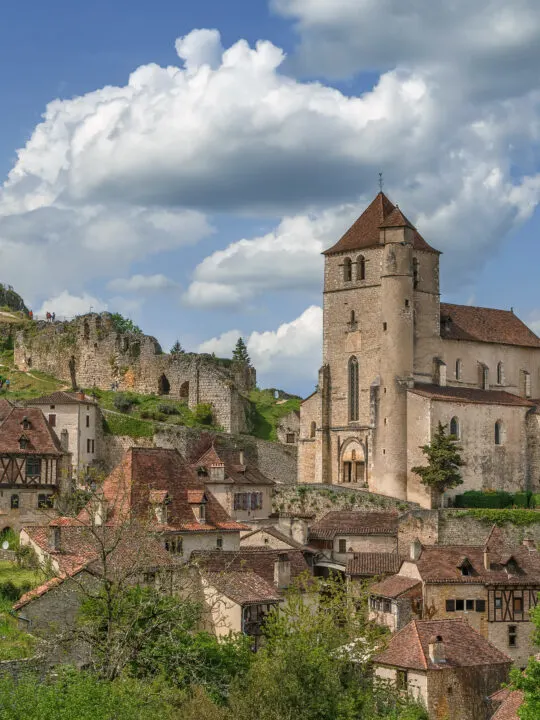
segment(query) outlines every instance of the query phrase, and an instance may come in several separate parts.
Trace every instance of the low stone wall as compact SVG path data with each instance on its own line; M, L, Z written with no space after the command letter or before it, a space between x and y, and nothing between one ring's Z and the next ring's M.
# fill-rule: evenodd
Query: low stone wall
M8 550L0 549L0 560L12 562L15 562L17 557L16 552L13 550Z
M454 544L483 545L493 525L490 521L466 515L467 511L452 509L439 510L439 543L444 544ZM540 511L538 517L538 522L524 526L518 526L508 522L501 525L501 529L508 541L512 545L520 544L526 536L533 538L537 544L540 544Z

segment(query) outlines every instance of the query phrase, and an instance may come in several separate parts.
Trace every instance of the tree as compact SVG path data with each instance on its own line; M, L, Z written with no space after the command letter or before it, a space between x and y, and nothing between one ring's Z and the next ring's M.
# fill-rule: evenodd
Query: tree
M462 447L457 444L457 437L446 434L446 427L439 422L438 428L429 444L424 445L421 449L428 461L428 466L416 466L411 469L415 474L419 475L423 484L442 494L445 490L453 488L463 483L459 468L465 465L461 457Z
M537 720L540 716L540 663L536 656L531 656L524 672L522 672L516 668L511 671L512 689L521 690L524 694L524 701L518 712L521 720ZM530 617L536 629L534 639L536 645L540 642L540 606L536 606L530 613Z
M237 342L234 350L233 351L232 358L234 362L240 365L251 366L251 361L244 340L240 337Z
M119 313L111 313L111 321L116 331L121 333L125 333L142 334L142 330L130 319L125 317Z
M182 354L185 352L181 346L179 340L176 340L172 347L171 346L170 354Z

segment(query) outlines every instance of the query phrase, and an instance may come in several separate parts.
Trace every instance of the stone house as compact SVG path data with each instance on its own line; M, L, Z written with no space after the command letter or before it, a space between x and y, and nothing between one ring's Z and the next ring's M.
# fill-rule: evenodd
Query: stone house
M413 619L421 619L422 595L422 584L419 579L396 575L384 578L381 582L370 585L369 610L368 620L371 622L388 627L392 633L400 630Z
M462 619L447 620L413 620L392 637L387 648L373 658L375 676L393 683L399 688L423 702L431 720L481 720L488 717L490 706L489 696L507 680L512 660L494 646Z
M286 535L276 527L272 525L268 525L255 529L250 532L241 534L240 543L240 548L257 547L264 547L270 549L287 551L294 550L300 550L303 554L306 561L309 567L313 567L315 558L319 552L315 548L298 541L289 535Z
M528 613L537 603L540 586L540 555L529 540L519 546L509 547L498 527L494 526L483 546L452 545L444 546L423 546L418 542L412 542L410 559L404 561L396 577L412 579L421 583L422 593L420 610L416 598L411 598L411 611L425 619L466 618L470 625L503 652L520 668L524 668L530 656L535 653L534 626ZM380 588L374 587L372 598L381 598Z
M240 522L254 522L268 518L272 511L272 492L276 483L267 477L253 464L247 462L244 451L221 447L217 449L213 444L205 453L194 462L192 466L200 481L211 490L214 496L229 515Z
M276 428L276 432L278 441L285 444L297 445L300 431L300 412L296 410L293 410L279 420Z
M70 456L63 450L57 437L47 422L41 410L34 408L22 408L13 406L9 401L0 398L0 531L9 528L18 531L23 524L30 523L43 522L44 512L54 515L53 507L56 498L67 494L71 490L70 469Z
M316 588L310 581L312 572L301 550L297 549L282 550L248 546L237 552L193 552L192 563L199 568L210 628L220 637L231 632L241 632L254 638L254 645L257 646L264 620L269 611L278 605L286 605L286 590L294 584L305 594L308 602L316 602Z
M85 480L88 471L100 458L100 450L99 443L101 435L100 429L101 415L99 407L95 399L86 395L82 392L75 393L71 392L58 391L48 395L33 399L26 403L26 407L36 407L43 411L49 424L55 431L60 440L62 447L71 454L73 476L81 482Z
M399 567L398 548L398 514L393 512L331 511L309 526L308 541L310 546L319 551L320 555L316 560L316 566L323 574L330 569L348 573L349 577L366 577L380 574L379 569L383 572L392 572L392 568Z
M463 486L446 493L445 501L464 489L494 488L513 491L540 487L540 417L536 411L540 394L540 339L510 311L440 303L439 272L440 253L429 245L399 209L381 192L337 243L325 252L323 308L323 360L316 392L302 402L298 454L298 482L366 486L374 492L419 503L426 508L442 500L431 496L411 468L425 463L419 447L429 442L440 421L458 436L464 450Z

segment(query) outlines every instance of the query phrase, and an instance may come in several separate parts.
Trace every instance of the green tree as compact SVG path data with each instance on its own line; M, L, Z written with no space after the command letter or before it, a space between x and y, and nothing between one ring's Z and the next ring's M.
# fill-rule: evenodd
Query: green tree
M172 347L171 346L170 354L182 354L185 352L182 347L179 341L180 340L176 340Z
M412 468L413 472L419 475L423 484L441 494L447 489L453 488L463 483L459 468L464 465L461 455L462 447L457 444L457 437L446 434L446 427L439 422L438 428L429 444L424 445L421 449L428 462L427 466L416 466Z
M234 362L240 365L251 366L251 360L248 353L246 345L243 339L240 337L237 342L234 350L233 351L232 358Z
M535 656L531 656L524 672L520 671L516 668L511 671L512 688L523 691L524 695L524 702L518 711L518 715L521 720L537 720L540 716L540 663ZM535 626L535 633L534 640L536 644L540 644L540 606L536 606L530 613L530 617Z
M127 333L142 334L142 330L130 319L125 317L119 313L111 313L111 321L116 331L122 333Z

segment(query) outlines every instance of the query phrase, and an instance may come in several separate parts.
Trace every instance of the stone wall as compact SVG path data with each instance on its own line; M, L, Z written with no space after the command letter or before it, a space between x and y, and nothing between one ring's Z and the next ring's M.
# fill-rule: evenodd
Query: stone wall
M17 333L14 356L17 367L24 370L37 369L83 388L96 387L107 390L113 382L119 382L119 390L129 390L145 394L158 394L185 401L192 408L201 403L210 403L213 407L216 422L229 432L242 432L248 430L249 402L243 395L255 386L255 372L252 368L238 369L226 362L220 361L210 356L187 353L171 354L163 353L159 344L155 338L141 334L117 332L109 313L81 316L69 322L48 323L44 322L32 323Z

